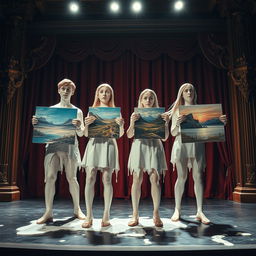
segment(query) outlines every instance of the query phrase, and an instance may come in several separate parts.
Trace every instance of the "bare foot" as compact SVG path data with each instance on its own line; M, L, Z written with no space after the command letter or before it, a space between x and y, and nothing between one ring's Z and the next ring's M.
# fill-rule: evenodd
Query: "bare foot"
M180 220L180 211L179 210L175 208L175 210L171 218L172 221L176 222Z
M90 228L92 226L93 222L92 218L91 220L86 220L82 225L83 228Z
M128 222L128 226L133 227L138 225L139 224L139 220L137 216L136 218L134 217Z
M51 214L49 213L45 213L45 214L35 222L38 224L43 224L48 222L52 222L53 220L53 218Z
M77 213L74 213L74 217L78 218L80 220L85 220L86 218L82 211L81 210L80 208Z
M101 226L102 227L107 227L111 225L112 224L108 221L103 221L102 219Z
M163 223L160 218L159 216L154 216L153 219L153 221L156 227L163 227Z
M200 221L202 223L207 225L210 224L210 220L205 216L203 212L198 212L196 215L196 219Z
M108 213L107 211L103 213L103 219L102 217L101 227L106 227L111 225L109 219L109 211Z

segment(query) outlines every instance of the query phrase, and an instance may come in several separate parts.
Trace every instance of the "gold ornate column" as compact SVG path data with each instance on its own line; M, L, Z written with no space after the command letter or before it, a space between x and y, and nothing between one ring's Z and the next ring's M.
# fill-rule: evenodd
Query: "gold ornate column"
M225 0L222 7L228 20L228 33L230 58L229 69L229 82L231 105L231 116L233 143L234 166L236 171L236 186L233 195L233 200L239 202L256 202L256 114L256 39L256 30L255 32L256 19L255 15L256 11L256 5L255 1L247 0Z

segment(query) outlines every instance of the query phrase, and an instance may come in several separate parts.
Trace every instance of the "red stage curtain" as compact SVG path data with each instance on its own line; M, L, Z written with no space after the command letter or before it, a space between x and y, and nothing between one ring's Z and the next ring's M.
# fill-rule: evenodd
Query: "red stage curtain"
M199 104L223 103L223 112L229 115L227 85L227 76L225 71L218 69L208 62L199 51L196 39L192 37L188 40L182 39L170 40L159 39L113 40L97 40L85 41L73 40L57 42L56 48L48 63L43 67L30 73L24 87L24 99L21 144L21 158L22 164L19 176L19 182L23 198L44 197L44 171L43 167L44 151L44 145L31 144L32 131L31 118L35 110L35 106L49 106L55 104L60 100L57 91L57 82L66 77L74 81L78 88L72 98L72 103L82 109L85 115L92 104L96 87L101 83L105 82L111 84L115 93L115 103L122 108L122 114L125 120L125 129L128 128L130 116L137 104L138 97L141 91L146 88L151 88L157 93L160 105L168 108L175 99L180 85L187 81L194 84L197 90ZM227 143L207 143L206 148L207 166L205 172L205 198L230 198L232 194L232 179L233 171L231 167L232 161L230 152L231 150L229 130L227 128ZM129 198L132 181L132 177L128 175L127 165L129 153L132 141L124 135L118 142L119 149L120 169L117 183L113 174L114 198ZM176 171L172 171L173 167L170 163L170 157L173 140L171 136L164 144L168 165L168 169L162 187L162 197L174 198L174 186L176 178ZM58 178L56 194L62 197L70 197L64 173ZM142 198L150 197L150 184L146 173L142 186ZM186 188L185 195L193 198L193 181L190 173ZM78 176L82 198L84 193L85 173L79 172ZM103 188L100 173L95 187L97 195L102 195ZM79 139L81 156L83 156L87 140L84 136Z

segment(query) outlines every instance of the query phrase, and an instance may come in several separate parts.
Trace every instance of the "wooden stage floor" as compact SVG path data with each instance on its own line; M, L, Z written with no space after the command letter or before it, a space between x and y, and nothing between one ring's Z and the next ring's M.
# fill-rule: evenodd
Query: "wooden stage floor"
M131 200L114 199L111 210L111 226L104 228L100 226L103 209L103 200L94 200L94 220L93 225L89 230L81 227L82 221L74 218L71 200L54 200L54 222L40 225L35 223L37 218L41 217L44 211L44 200L25 200L10 202L0 202L1 217L0 222L0 249L1 255L76 255L148 255L155 255L159 253L163 255L244 255L256 255L256 204L237 203L232 201L212 199L204 200L204 210L206 215L213 222L209 225L200 224L195 218L196 208L194 199L183 199L182 218L178 223L170 220L174 207L174 199L162 199L160 209L161 217L164 224L163 228L154 227L152 219L152 200L141 200L140 207L140 225L130 228L127 224L132 213ZM85 209L84 202L81 202L81 208Z

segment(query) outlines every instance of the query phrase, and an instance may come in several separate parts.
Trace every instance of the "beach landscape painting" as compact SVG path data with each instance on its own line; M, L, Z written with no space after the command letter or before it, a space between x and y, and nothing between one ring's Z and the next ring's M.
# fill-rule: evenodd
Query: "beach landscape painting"
M140 118L135 123L135 136L134 134L135 139L164 139L165 137L165 122L162 118L161 115L165 112L165 108L134 108L135 113L139 113L140 114Z
M202 104L204 105L179 106L179 115L186 115L186 120L181 123L181 133L182 143L201 142L214 142L225 141L225 133L224 124L218 119L222 114L222 109L221 104Z
M88 137L93 138L119 138L119 132L120 128L118 124L116 123L115 119L120 117L120 108L118 107L90 107L89 110L89 116L93 116L95 117L95 121L91 124L89 125L88 130Z
M59 108L41 107L37 106L35 114L38 120L38 124L34 125L32 142L35 143L56 143L54 142L69 144L75 144L75 127L72 123L72 119L77 119L77 109L67 108Z

